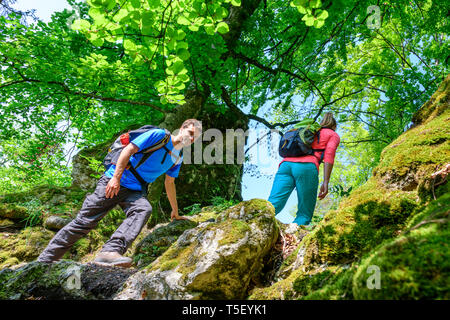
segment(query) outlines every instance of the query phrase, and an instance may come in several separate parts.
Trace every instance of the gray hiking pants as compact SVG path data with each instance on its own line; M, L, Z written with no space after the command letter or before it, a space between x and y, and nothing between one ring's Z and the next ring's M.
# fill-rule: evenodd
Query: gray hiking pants
M151 213L152 208L146 197L144 192L131 190L121 186L118 194L112 198L106 198L105 191L110 178L103 175L98 182L95 191L87 196L76 218L57 232L48 245L38 258L38 261L47 262L55 261L61 258L67 250L71 248L75 242L84 236L91 230L96 227L99 221L112 209L118 204L125 211L126 217L120 226L102 248L101 252L117 252L123 255L136 238L146 223Z

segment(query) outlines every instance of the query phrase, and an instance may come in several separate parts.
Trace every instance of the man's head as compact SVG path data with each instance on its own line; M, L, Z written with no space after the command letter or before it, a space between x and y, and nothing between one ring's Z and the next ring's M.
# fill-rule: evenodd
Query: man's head
M180 142L181 142L182 146L188 146L195 142L196 139L201 136L202 130L202 126L201 122L195 119L189 119L184 121L177 136L180 139L176 139Z

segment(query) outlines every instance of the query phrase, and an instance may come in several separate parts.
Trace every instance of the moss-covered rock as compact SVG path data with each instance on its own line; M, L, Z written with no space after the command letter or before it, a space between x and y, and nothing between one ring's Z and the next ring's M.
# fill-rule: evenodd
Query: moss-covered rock
M40 226L26 228L17 233L4 233L0 234L0 269L13 266L23 262L28 262L36 259L46 246L55 233Z
M435 201L431 202L426 209L411 220L406 231L399 237L377 248L366 258L362 261L353 279L353 293L356 299L450 299L450 250L449 246L450 236L450 194L446 194ZM369 266L376 266L380 272L380 289L370 288L367 283L370 272Z
M43 186L39 186L26 192L13 193L0 195L0 217L16 220L24 224L31 225L42 224L49 216L57 216L65 218L73 218L81 207L86 192L76 187L64 188L66 187Z
M274 215L274 208L269 202L259 199L255 199L237 204L220 214L215 222L207 222L201 223L196 227L185 231L170 248L147 268L141 271L129 279L123 291L117 295L115 299L140 299L144 296L148 299L237 299L245 297L250 280L261 271L263 258L268 254L278 236L278 230Z
M2 285L0 288L0 299L37 299L52 300L75 299L108 299L119 290L128 277L136 271L119 268L105 267L90 264L86 265L63 260L56 263L50 264L38 262L32 262L16 270L6 269L0 271L0 282Z
M177 239L184 231L195 227L198 223L188 220L175 220L175 221L168 223L158 225L141 241L136 245L134 253L134 261L138 267L142 268L153 262L155 260L167 250Z

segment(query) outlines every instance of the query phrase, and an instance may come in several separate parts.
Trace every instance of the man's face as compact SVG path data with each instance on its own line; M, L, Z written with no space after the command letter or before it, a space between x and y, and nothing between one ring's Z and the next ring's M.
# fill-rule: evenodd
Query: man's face
M201 134L198 128L192 124L185 128L181 128L180 133L182 139L181 139L183 146L188 146L192 144L200 135Z

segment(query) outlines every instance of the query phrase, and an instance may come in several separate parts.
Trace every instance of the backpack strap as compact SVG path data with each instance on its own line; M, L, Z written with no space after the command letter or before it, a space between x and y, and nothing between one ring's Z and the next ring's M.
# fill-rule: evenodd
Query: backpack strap
M135 167L135 169L139 168L156 150L158 150L163 147L167 150L168 150L166 146L165 145L169 142L170 138L170 133L169 131L165 129L166 133L164 137L159 141L152 145L140 151L139 153L143 153L143 155Z
M150 146L144 149L137 153L143 153L143 155L136 166L136 167L131 166L133 165L129 161L127 168L135 177L139 182L140 183L142 188L145 193L147 192L148 184L139 174L136 169L140 166L157 150L158 150L163 147L167 149L165 146L169 141L170 139L170 133L166 128L165 131L165 135L161 140Z
M146 182L139 174L134 167L130 164L127 168L135 177L140 183L141 185L142 191L144 191L146 195L149 183Z

